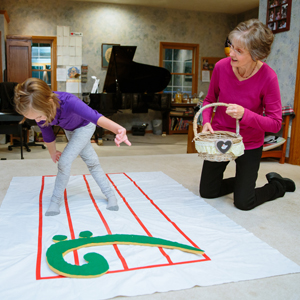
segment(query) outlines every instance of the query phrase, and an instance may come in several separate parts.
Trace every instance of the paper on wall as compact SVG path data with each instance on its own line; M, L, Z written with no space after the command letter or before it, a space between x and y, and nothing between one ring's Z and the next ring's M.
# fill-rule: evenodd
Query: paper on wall
M61 46L57 46L57 55L63 55L63 47Z
M69 44L70 46L74 46L75 48L76 44L76 37L72 36L70 36L69 39Z
M69 47L67 46L63 46L62 49L63 49L63 53L61 54L65 55L69 55Z
M76 57L74 56L70 56L69 59L69 64L72 65L76 65Z
M63 35L63 30L64 32L63 26L57 26L57 35L58 37L62 37Z
M63 26L63 33L64 37L69 37L70 35L70 30L69 26Z
M75 37L76 41L76 47L82 47L82 37Z
M66 83L66 92L75 94L73 93L80 94L81 92L81 81L76 79L68 79Z
M204 70L202 70L202 82L210 82L210 71Z
M67 70L64 68L57 68L57 81L66 81L67 77Z
M69 55L64 55L63 57L63 61L62 65L69 65Z
M76 56L82 56L82 48L80 47L75 47L76 49Z
M76 47L69 47L69 55L72 56L76 56Z
M57 39L57 45L59 46L63 46L63 37L62 36L58 36Z
M57 57L57 65L60 65L58 66L63 65L63 57L64 56L60 55L58 56Z
M69 46L69 37L64 36L63 39L63 45L65 46Z
M82 65L82 57L81 56L77 56L75 57L76 65Z

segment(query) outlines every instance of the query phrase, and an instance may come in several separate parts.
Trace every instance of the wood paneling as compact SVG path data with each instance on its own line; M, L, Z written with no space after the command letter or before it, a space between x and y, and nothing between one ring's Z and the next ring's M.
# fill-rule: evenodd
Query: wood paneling
M294 107L295 117L293 120L290 145L290 150L288 162L295 165L300 165L300 43L299 41L298 58L297 70L296 81L295 90Z

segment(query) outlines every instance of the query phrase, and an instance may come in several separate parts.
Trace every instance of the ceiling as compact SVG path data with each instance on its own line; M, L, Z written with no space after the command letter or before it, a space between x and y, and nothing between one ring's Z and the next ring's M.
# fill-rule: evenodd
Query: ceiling
M212 12L233 14L237 14L242 13L255 8L259 7L259 0L74 0L72 1L91 2L95 2L116 4L135 5L143 6L164 8L186 10L208 12Z

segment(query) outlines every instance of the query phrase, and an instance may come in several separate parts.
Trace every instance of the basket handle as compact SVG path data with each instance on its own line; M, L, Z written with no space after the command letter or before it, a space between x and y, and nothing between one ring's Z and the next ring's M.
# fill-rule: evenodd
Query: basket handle
M197 121L199 116L202 112L205 109L210 107L219 106L224 106L228 107L229 105L230 104L223 103L217 102L219 103L214 103L203 106L196 114L194 117L193 124L193 129L195 138L196 137L198 133L197 130L198 124L197 126ZM239 137L239 122L237 118L236 121L236 133Z

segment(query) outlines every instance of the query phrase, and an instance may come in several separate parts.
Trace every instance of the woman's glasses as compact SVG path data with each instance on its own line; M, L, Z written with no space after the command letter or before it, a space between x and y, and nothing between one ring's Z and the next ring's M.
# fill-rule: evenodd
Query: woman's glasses
M245 52L243 50L239 49L234 49L234 46L229 42L228 41L228 46L229 46L231 50L233 50L236 54L241 55L245 54Z

